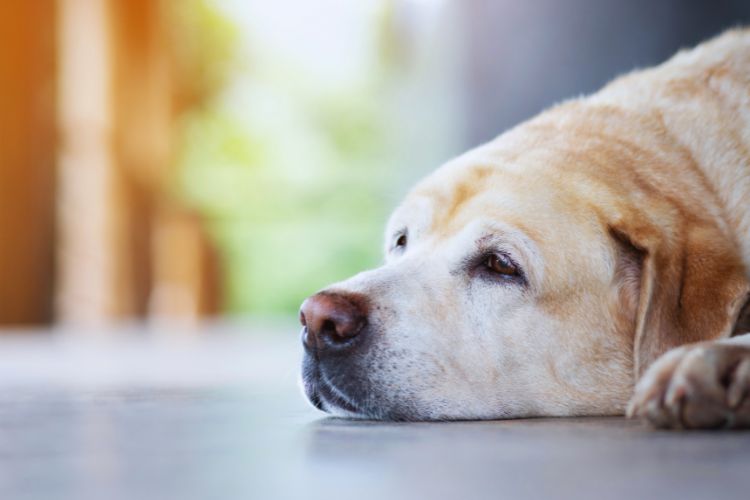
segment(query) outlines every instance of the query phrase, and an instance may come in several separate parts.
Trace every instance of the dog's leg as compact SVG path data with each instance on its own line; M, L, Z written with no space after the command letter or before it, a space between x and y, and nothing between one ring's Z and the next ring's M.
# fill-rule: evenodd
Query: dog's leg
M646 419L656 427L693 429L702 428L750 428L750 333L719 341L685 345L667 352L649 368L638 383L628 409L628 416Z

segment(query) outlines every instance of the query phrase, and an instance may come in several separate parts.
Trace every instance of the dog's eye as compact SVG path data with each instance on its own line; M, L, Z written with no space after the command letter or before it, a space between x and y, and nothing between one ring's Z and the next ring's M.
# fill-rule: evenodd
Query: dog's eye
M488 270L498 274L511 277L520 275L518 269L514 263L505 255L496 253L493 253L487 256L485 264Z
M394 245L395 250L396 249L403 249L406 247L407 243L407 237L406 233L403 233L398 236Z

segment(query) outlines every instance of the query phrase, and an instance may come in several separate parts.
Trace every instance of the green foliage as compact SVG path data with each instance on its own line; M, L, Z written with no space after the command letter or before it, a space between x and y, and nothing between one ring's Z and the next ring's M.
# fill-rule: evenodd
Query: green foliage
M212 2L205 0L167 0L161 4L169 21L166 34L169 38L173 54L173 61L180 84L182 95L177 96L178 104L182 107L193 106L221 88L232 73L237 61L237 50L239 42L239 28L219 11L215 7Z
M223 257L226 305L228 313L294 313L305 296L328 284L378 263L381 233L387 210L385 192L389 177L387 118L377 105L382 68L374 57L371 85L330 88L313 83L299 68L288 66L271 56L253 58L249 67L237 60L230 85L183 117L179 133L181 148L176 186L181 197L204 214ZM236 32L226 19L219 20L205 1L189 0L196 8L192 15L206 16L202 29ZM203 48L196 51L196 57L212 60L211 50L219 50L222 62L233 50L223 44L234 36L218 37L213 49Z

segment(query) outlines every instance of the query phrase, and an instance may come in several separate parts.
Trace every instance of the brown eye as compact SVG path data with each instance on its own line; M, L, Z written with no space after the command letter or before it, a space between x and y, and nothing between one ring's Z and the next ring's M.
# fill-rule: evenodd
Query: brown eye
M519 274L518 270L511 260L501 254L491 254L487 257L486 266L487 268L496 273L508 276L515 276Z
M402 248L406 247L407 243L407 238L406 234L401 234L397 239L395 245L396 248Z

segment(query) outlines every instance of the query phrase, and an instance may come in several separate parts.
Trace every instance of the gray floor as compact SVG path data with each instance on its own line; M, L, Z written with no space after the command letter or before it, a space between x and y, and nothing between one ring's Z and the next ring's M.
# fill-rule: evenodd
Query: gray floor
M306 405L296 389L298 352L294 326L260 325L248 327L224 326L186 334L167 329L149 337L137 330L112 335L104 332L0 337L0 499L108 499L419 498L508 498L643 499L750 498L750 433L694 433L656 432L620 418L588 419L547 419L437 424L394 424L329 419Z

